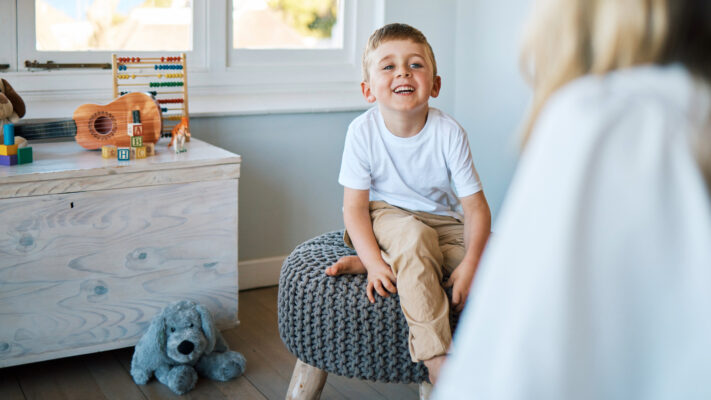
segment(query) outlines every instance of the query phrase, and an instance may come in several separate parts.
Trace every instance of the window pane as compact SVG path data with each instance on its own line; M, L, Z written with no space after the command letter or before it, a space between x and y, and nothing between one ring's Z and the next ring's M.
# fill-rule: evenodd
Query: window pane
M113 51L129 50L138 51L190 51L192 46L192 0L35 0L36 34L36 50L41 51L88 51L92 50Z
M232 18L233 34L233 48L240 49L338 49L343 47L343 31L341 17L341 1L337 0L233 0L233 14Z

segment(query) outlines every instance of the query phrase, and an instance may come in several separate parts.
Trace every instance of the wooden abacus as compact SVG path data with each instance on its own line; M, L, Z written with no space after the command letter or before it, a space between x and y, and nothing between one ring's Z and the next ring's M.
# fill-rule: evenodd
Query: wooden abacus
M161 137L170 137L173 129L185 117L189 122L188 105L188 91L186 54L181 52L180 56L162 57L119 57L115 54L112 55L113 91L114 98L136 91L151 93L159 105L162 113L162 130ZM130 79L132 83L124 83Z

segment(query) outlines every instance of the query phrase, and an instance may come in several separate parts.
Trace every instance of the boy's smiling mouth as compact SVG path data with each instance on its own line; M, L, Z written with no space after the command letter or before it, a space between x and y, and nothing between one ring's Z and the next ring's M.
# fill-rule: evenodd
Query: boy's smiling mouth
M414 92L415 88L409 85L400 85L402 86L397 86L393 91L394 93L399 94L409 94Z

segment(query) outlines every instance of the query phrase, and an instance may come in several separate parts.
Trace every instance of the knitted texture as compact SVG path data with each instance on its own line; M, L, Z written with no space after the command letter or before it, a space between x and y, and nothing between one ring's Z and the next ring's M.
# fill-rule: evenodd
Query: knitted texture
M408 327L396 294L386 298L376 295L376 303L371 305L366 296L367 278L365 274L328 277L323 271L343 256L355 255L355 251L347 247L343 241L343 231L326 233L299 245L283 263L279 282L278 313L280 335L288 350L302 361L327 372L349 377L385 382L408 383L419 383L427 380L428 373L423 363L412 363L408 349Z

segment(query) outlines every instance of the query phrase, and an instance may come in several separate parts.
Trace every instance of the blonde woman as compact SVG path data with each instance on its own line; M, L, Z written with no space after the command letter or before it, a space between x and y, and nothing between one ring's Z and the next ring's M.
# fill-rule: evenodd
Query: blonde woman
M434 390L436 399L711 399L711 0L547 0L536 2L522 60L534 90L534 100L525 130L525 148L490 243L473 284L472 293L441 378Z

